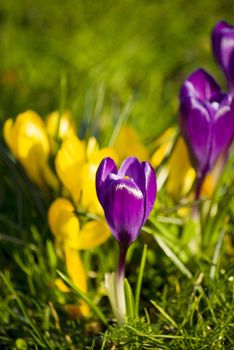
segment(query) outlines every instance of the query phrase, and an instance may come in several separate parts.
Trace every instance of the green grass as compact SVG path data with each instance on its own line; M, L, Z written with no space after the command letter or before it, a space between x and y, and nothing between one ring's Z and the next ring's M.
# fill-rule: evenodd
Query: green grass
M139 302L135 307L140 317L130 318L124 326L116 326L107 296L103 294L104 273L115 270L117 248L112 237L102 246L83 254L86 267L90 272L88 299L94 307L90 319L72 318L66 310L67 304L77 304L82 295L75 291L65 294L55 289L54 282L58 270L66 274L65 266L55 255L52 236L48 228L46 212L52 198L52 194L44 195L28 181L22 169L9 153L1 136L0 145L0 270L0 349L166 349L171 350L234 349L234 267L233 242L234 220L233 177L233 155L211 202L217 207L217 215L206 209L207 202L201 204L204 214L201 221L202 233L201 249L193 256L188 248L188 242L195 233L196 228L190 220L178 218L177 203L162 190L158 195L155 211L139 239L130 250L127 261L127 279L134 292L141 281L139 275L140 264L144 243L148 246ZM201 66L213 73L225 88L225 82L212 57L209 34L217 20L224 19L234 23L234 5L232 1L218 1L200 0L195 3L183 0L161 2L145 0L97 1L83 0L51 1L10 0L0 3L0 41L1 45L0 66L0 122L27 109L34 109L44 117L53 110L65 107L72 110L79 129L79 135L90 133L97 134L102 144L108 143L119 118L128 119L137 129L147 144L169 125L177 123L178 91L182 82L191 70ZM103 318L95 310L101 311Z

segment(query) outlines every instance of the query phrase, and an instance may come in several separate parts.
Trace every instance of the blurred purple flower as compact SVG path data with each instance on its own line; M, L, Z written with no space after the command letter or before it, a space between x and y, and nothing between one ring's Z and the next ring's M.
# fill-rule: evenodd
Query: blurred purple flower
M148 162L140 162L136 157L128 157L122 164L118 172L115 162L110 158L105 158L100 164L96 176L96 188L98 198L104 210L107 222L115 238L123 245L128 246L136 239L139 234L142 227L146 221L154 205L157 189L155 171Z
M213 51L217 61L226 76L231 92L234 93L234 27L223 21L219 21L215 26L212 32L212 41Z
M183 84L180 93L180 120L181 130L187 144L193 164L197 172L198 185L197 192L197 198L199 195L200 188L205 176L212 168L217 159L220 154L227 151L234 137L234 102L232 96L221 92L219 86L211 76L202 69L198 69L187 78Z

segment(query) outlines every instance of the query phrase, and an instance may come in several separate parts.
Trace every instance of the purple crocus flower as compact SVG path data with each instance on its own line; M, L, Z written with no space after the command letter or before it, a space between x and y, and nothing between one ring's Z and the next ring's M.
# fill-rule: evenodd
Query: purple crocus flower
M221 68L226 76L231 92L234 93L234 27L223 21L219 21L215 26L212 32L212 41L213 51L216 59Z
M193 164L197 172L197 189L196 198L199 197L201 186L205 176L211 170L219 155L227 151L234 137L234 102L232 96L227 94L222 93L219 86L216 82L208 73L201 69L198 69L189 76L183 84L180 93L180 120L181 130L187 144Z
M138 159L133 157L128 157L122 164L118 172L114 161L110 158L105 158L99 166L96 177L96 186L98 198L104 210L107 222L115 238L123 245L129 246L131 242L135 240L139 234L142 227L146 221L154 205L156 197L156 180L155 171L148 162L144 162L140 163Z
M151 211L153 208L156 197L157 188L155 171L148 162L140 162L136 157L128 157L122 164L118 171L114 161L110 158L105 158L100 164L96 176L96 188L98 198L103 208L107 222L114 236L119 243L120 249L119 263L115 284L113 276L107 276L106 280L106 284L113 310L115 310L116 317L119 323L123 323L126 310L124 291L124 275L126 254L129 246L138 236Z

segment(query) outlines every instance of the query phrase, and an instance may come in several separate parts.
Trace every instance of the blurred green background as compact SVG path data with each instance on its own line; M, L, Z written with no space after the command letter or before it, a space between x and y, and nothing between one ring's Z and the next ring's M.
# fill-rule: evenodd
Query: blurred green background
M61 77L67 77L66 107L72 110L75 118L79 120L84 117L92 119L92 114L99 95L105 92L103 112L106 116L113 114L113 110L120 110L130 98L134 96L134 106L130 119L141 132L143 136L154 136L158 134L176 119L178 104L178 90L186 75L200 65L212 72L223 84L223 79L213 59L210 44L210 33L217 20L224 19L234 23L234 2L230 0L199 0L195 2L184 0L151 1L147 0L102 0L98 1L88 0L39 0L2 0L0 4L0 43L1 47L0 62L0 107L1 119L14 116L27 109L34 109L43 116L51 111L59 108L61 101Z

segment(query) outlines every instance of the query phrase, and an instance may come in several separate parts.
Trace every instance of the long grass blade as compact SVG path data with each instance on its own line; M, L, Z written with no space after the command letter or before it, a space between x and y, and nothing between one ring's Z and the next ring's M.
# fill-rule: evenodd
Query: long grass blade
M62 279L67 283L78 296L86 302L96 315L105 325L108 325L108 322L105 316L102 312L91 300L86 294L76 287L72 281L61 272L58 269L57 272Z
M193 277L191 272L190 271L182 262L176 255L166 244L163 240L162 238L157 235L154 235L154 237L156 241L161 248L168 257L175 265L186 277L190 279Z
M150 301L155 308L160 312L162 316L170 322L174 328L178 328L178 325L177 324L167 312L159 305L156 302L152 300Z
M137 282L135 294L135 316L138 316L139 312L139 308L140 294L142 282L144 270L146 258L147 252L147 245L144 245L144 247L139 270Z

